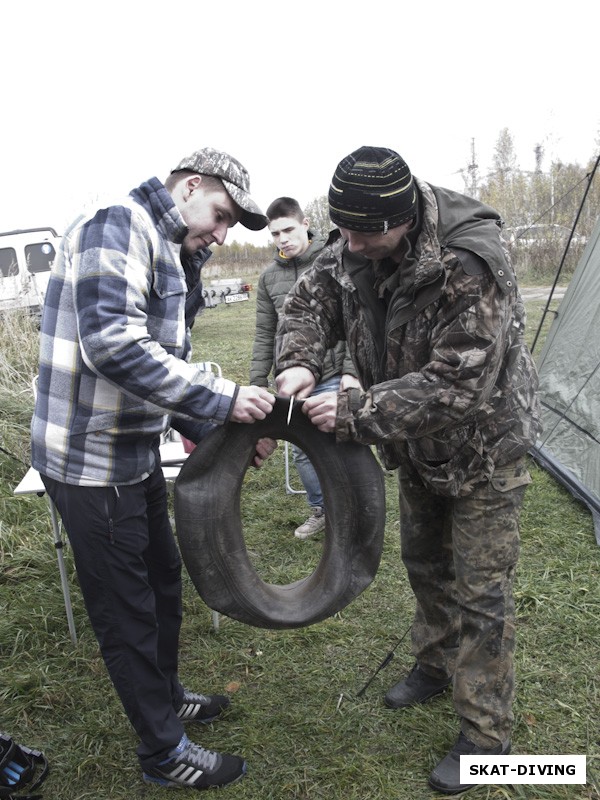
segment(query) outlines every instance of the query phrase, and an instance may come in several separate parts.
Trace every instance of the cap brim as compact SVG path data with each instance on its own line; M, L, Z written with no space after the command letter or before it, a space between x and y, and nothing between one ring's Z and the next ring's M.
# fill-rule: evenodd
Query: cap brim
M226 190L235 203L241 210L240 223L245 227L251 230L260 230L266 227L268 222L266 217L258 206L252 199L248 193L244 191L234 184L222 178L221 179Z

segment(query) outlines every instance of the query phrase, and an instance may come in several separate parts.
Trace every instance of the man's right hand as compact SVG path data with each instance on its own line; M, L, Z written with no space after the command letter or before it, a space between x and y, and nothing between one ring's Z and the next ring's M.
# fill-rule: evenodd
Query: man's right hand
M230 419L235 422L244 423L251 423L255 421L264 419L271 411L275 402L275 397L264 388L256 386L240 386L237 395L231 415Z
M316 383L313 373L307 368L298 366L299 367L291 367L282 371L276 378L276 384L278 393L285 397L295 396L298 400L307 398L311 394L315 387Z

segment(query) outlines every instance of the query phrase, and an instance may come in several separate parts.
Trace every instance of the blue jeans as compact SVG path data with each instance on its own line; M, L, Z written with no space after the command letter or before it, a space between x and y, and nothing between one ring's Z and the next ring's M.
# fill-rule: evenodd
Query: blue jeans
M323 496L319 480L315 470L306 454L296 446L292 445L293 460L305 490L309 506L313 507L323 507ZM342 377L338 375L327 379L316 386L312 393L313 396L330 391L338 391Z

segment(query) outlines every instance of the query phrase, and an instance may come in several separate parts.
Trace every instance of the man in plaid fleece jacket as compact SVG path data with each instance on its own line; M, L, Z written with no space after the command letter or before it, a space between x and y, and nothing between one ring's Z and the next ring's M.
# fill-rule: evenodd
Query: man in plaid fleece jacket
M122 201L76 221L64 236L48 287L42 321L38 392L32 424L32 460L60 514L71 543L84 600L107 667L126 712L139 737L138 755L146 780L202 788L229 783L244 774L245 764L240 757L212 753L189 742L183 732L182 719L213 719L229 704L227 697L199 695L184 689L178 678L177 666L181 608L181 561L168 517L166 487L160 464L159 437L170 425L196 443L205 428L231 421L249 423L263 418L271 411L275 398L263 387L238 385L190 363L190 329L203 301L201 269L211 255L209 246L224 243L228 229L238 222L255 231L266 226L266 219L249 194L249 176L243 166L228 154L207 147L184 159L164 182L151 177ZM182 780L160 764L189 757ZM257 445L256 466L269 454L275 443L261 440Z

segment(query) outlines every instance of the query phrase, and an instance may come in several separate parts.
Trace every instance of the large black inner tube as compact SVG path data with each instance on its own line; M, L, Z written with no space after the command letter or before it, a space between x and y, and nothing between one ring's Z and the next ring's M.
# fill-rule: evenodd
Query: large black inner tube
M297 402L289 426L286 422L290 399L277 397L272 411L264 420L249 424L229 423L212 431L191 453L181 470L174 488L175 522L182 558L196 589L209 608L256 627L279 629L308 626L333 615L357 597L374 580L381 557L385 520L385 493L383 472L369 447L349 442L336 444L334 435L320 432L301 411L301 404ZM325 539L321 559L313 573L298 581L285 585L268 584L259 577L247 553L241 523L241 491L244 477L253 460L257 441L264 437L286 440L299 446L311 460L321 483L326 511Z

